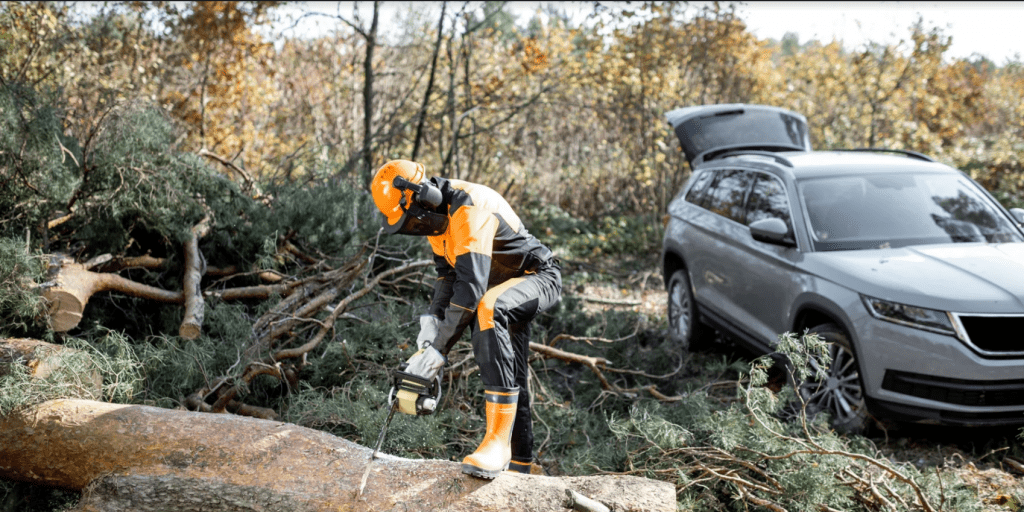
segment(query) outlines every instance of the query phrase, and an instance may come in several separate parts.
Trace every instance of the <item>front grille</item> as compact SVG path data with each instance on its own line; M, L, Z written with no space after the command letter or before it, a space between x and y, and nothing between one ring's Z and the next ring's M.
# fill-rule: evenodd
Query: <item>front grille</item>
M1024 380L975 381L969 380L942 378L892 370L887 370L882 385L883 389L903 394L950 404L973 406L1017 406L1024 405Z
M965 330L971 344L986 352L998 354L1003 353L1024 353L1024 345L1021 341L1021 336L1024 332L1024 316L964 316L960 315L959 319Z

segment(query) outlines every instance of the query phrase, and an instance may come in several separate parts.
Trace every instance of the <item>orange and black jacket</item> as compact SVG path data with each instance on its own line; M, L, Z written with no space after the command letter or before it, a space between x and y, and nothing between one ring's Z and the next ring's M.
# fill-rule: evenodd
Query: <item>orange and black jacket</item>
M488 187L463 181L435 178L431 179L441 191L444 199L442 208L447 207L448 227L442 235L427 237L432 247L438 276L429 313L441 319L438 336L433 346L445 355L474 318L479 302L488 288L524 274L546 264L551 258L552 252L531 235L503 197Z

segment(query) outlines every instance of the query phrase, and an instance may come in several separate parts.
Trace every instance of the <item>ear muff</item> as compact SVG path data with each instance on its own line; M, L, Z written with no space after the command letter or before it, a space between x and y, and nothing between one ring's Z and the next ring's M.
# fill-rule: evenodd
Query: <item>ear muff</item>
M447 229L448 221L447 215L432 211L442 204L443 196L438 188L428 181L418 184L412 183L400 176L396 176L392 183L394 188L403 192L412 191L412 196L403 196L399 203L403 211L402 217L392 226L385 225L385 229L392 233L425 236L436 236L442 234Z
M393 181L393 185L396 189L404 191L409 190L413 190L412 200L425 208L436 208L441 204L443 197L439 189L428 180L418 184L413 183L400 176L396 176Z

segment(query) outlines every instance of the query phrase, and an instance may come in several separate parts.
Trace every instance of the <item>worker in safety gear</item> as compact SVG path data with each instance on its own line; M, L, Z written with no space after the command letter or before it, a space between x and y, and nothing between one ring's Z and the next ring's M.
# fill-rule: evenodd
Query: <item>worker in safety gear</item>
M429 309L421 318L417 340L418 350L409 360L405 371L431 381L446 361L445 357L467 327L471 327L471 343L485 389L486 434L478 448L463 460L462 472L491 480L505 469L527 473L532 463L533 440L528 379L530 320L559 303L562 286L560 268L551 251L531 235L503 197L487 186L438 177L426 178L423 165L405 159L385 163L372 178L371 190L376 207L383 213L382 226L385 232L427 237L432 249L438 275Z

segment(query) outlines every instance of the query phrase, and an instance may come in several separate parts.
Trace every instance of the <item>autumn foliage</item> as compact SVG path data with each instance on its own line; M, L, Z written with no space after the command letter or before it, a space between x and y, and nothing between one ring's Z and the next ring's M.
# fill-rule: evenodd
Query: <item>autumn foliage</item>
M105 114L128 102L157 104L181 125L184 150L214 152L250 175L264 179L301 180L319 174L365 176L375 163L416 153L433 172L486 183L516 198L554 204L575 216L659 212L686 174L682 160L662 117L665 111L691 104L746 102L779 105L809 117L816 148L879 146L921 151L969 170L989 186L1014 196L1021 166L1015 152L1021 133L1021 63L948 58L949 35L918 22L899 43L846 47L842 41L763 41L749 33L731 5L692 6L679 3L610 4L598 7L588 21L574 23L556 11L516 21L496 3L480 12L449 4L437 19L439 4L427 4L401 14L398 21L360 19L357 13L320 16L337 27L317 37L276 37L271 21L282 12L277 2L116 3L86 14L65 4L7 3L0 14L5 51L0 60L0 80L57 90L66 101L65 128L88 146ZM239 172L223 166L223 173L241 180Z

